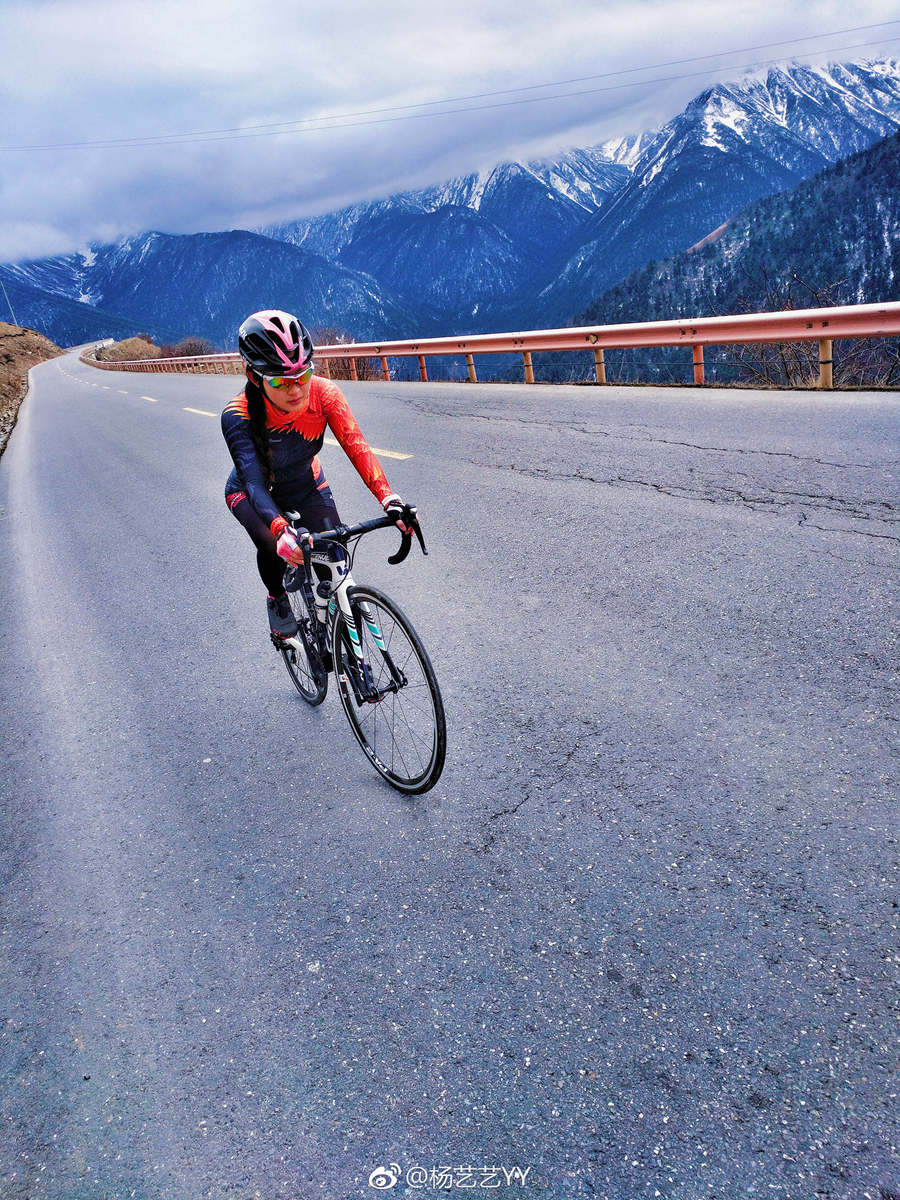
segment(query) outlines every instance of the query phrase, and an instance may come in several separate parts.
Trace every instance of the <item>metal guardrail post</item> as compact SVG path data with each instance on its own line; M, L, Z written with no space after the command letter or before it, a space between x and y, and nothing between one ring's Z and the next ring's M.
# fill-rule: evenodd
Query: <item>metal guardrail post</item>
M595 371L596 383L606 385L606 377L604 349L600 348L595 348L593 352L594 354Z
M470 382L475 383L477 382L477 378L473 354L467 353L465 357L467 366L468 378Z
M326 357L325 359L320 360L320 365L324 378L331 380L329 361Z
M833 386L833 343L831 339L822 339L818 341L819 355L819 376L818 387L830 390Z
M388 367L387 356L381 356L382 377L385 382L390 382L390 375Z
M702 345L694 345L692 348L693 364L693 380L695 385L703 385L705 381L704 349Z
M357 367L355 358L349 358L350 372L350 378L355 381L358 380Z
M426 382L428 381L425 359L424 355L418 355L418 361L421 381Z
M526 351L522 355L523 359L526 383L533 384L534 382L534 374L532 362L532 356L530 351Z

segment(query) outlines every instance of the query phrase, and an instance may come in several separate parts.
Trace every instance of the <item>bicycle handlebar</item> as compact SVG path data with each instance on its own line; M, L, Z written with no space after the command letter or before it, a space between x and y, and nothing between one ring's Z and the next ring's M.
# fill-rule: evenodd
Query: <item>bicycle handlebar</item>
M331 542L338 542L344 544L352 538L365 535L377 529L395 526L396 522L390 517L386 515L381 517L362 522L352 526L340 526L334 530L323 531L312 535L313 547L319 547ZM423 555L428 554L417 516L417 508L407 505L404 510L403 519L412 530L412 534L408 532L402 533L400 546L396 554L388 556L388 562L393 565L401 563L409 555L413 533L419 542Z

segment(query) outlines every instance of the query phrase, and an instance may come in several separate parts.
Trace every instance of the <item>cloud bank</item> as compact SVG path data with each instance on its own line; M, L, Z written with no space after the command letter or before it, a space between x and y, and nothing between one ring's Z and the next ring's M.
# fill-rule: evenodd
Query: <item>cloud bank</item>
M389 6L345 0L323 6L295 0L273 0L257 8L231 0L196 0L190 8L167 0L125 6L111 0L5 0L0 60L0 262L72 251L150 229L176 233L258 227L429 184L515 158L534 158L659 126L705 87L764 59L819 61L898 53L900 29L891 0L874 0L852 11L832 0L743 0L727 5L709 0L462 0L450 7L396 0ZM812 35L893 21L886 27L820 39ZM89 146L139 139L145 144Z

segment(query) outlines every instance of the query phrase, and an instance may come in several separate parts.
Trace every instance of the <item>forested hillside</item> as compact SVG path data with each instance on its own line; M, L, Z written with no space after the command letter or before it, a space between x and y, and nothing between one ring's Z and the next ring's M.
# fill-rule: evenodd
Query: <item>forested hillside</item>
M851 156L790 191L754 202L699 245L660 263L651 263L602 295L575 318L575 324L616 323L771 309L773 298L790 299L795 307L815 306L820 303L846 304L900 299L900 131L867 150Z
M609 290L571 320L572 325L609 324L895 300L900 300L900 131L867 150L848 157L787 192L756 201L694 247L660 263L652 263ZM837 361L860 348L839 344L835 351ZM672 358L658 353L643 360L663 364Z

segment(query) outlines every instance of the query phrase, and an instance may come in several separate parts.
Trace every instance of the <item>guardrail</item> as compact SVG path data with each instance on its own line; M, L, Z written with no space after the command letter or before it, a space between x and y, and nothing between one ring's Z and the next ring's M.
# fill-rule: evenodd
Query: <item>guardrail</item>
M387 358L417 357L421 380L428 381L426 358L430 356L465 355L469 381L476 382L475 355L508 352L522 354L526 383L534 383L533 353L578 349L592 354L597 383L606 384L605 349L685 346L691 348L694 384L705 383L704 347L710 346L818 341L819 351L819 387L832 388L832 352L833 340L900 336L900 301L887 303L700 318L685 321L669 321L382 342L340 344L316 347L315 355L326 376L330 375L328 364L334 360L348 361L351 378L357 379L356 360L379 357L384 381L390 380ZM223 354L177 359L155 359L116 363L96 361L83 354L81 360L105 369L157 372L188 372L206 374L244 374L238 354Z
M80 355L80 362L105 370L123 370L154 373L187 373L244 375L244 369L239 354L222 354L191 357L169 358L157 358L121 361L99 360L94 357L94 351L90 349Z

